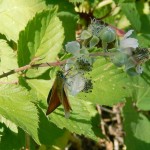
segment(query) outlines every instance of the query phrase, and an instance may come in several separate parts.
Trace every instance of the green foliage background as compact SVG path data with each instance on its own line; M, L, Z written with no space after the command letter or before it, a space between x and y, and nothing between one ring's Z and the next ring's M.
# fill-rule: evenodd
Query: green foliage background
M131 108L131 101L133 100L140 111L150 111L150 63L149 61L145 64L142 76L130 77L120 68L115 67L112 63L108 62L102 57L98 57L90 74L94 83L92 93L80 93L77 97L69 96L73 110L69 119L64 118L64 113L62 105L48 117L45 114L47 107L46 99L55 77L56 68L45 67L41 67L37 69L30 69L19 74L16 73L7 77L0 79L0 83L20 81L18 85L11 85L0 84L0 149L19 149L25 146L25 137L31 136L31 141L30 148L34 150L36 144L41 145L41 149L47 146L58 145L63 149L67 141L62 139L68 139L70 133L74 133L85 136L97 141L103 136L99 128L97 114L95 107L96 104L111 106L122 101L127 102L123 111L124 121L124 129L126 132L125 143L129 149L136 150L144 150L150 148L150 134L148 133L150 125L149 118ZM127 31L131 28L135 30L134 37L138 39L141 47L150 48L150 15L148 2L138 1L128 1L120 0L108 1L108 3L102 3L102 1L66 0L62 1L54 0L37 0L15 1L1 0L0 5L0 74L32 63L44 63L57 61L59 55L60 59L67 58L64 51L64 46L67 42L75 40L75 33L77 25L77 21L80 26L86 27L88 21L76 12L80 12L86 15L92 13L94 17L100 18L105 15L109 14L104 20L108 23L119 28L122 28ZM80 8L75 6L80 2ZM111 7L112 10L111 15L109 11ZM26 73L26 79L22 76ZM58 144L58 138L61 143ZM131 143L133 140L135 144Z

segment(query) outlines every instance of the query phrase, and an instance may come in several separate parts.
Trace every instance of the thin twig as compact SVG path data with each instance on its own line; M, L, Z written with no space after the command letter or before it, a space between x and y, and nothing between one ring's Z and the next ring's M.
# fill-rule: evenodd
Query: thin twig
M65 63L66 61L67 60L63 61L57 62L59 61L55 62L43 63L39 64L35 64L31 65L32 64L28 65L15 69L9 71L0 75L0 78L6 77L15 73L27 70L31 68L45 67L48 66L59 66Z
M27 70L31 68L45 67L50 66L60 66L66 63L67 59L66 60L53 62L44 63L38 64L32 64L32 63L16 69L14 69L0 75L0 78L6 77L15 73ZM96 53L92 53L89 55L94 57L99 56L104 56L108 57L113 55L113 54L108 52L106 53L102 52L98 52Z

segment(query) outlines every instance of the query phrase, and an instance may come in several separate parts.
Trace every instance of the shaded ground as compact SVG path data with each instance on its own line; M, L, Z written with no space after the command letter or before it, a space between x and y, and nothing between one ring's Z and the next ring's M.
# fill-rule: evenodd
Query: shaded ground
M102 131L105 136L105 139L100 139L99 142L91 141L93 140L83 137L85 136L80 136L73 134L69 142L69 148L66 149L71 150L126 150L126 148L124 144L124 135L125 135L123 130L122 119L121 111L123 106L123 103L121 103L117 105L111 108L112 107L98 106L97 104L97 110L101 118L100 126Z

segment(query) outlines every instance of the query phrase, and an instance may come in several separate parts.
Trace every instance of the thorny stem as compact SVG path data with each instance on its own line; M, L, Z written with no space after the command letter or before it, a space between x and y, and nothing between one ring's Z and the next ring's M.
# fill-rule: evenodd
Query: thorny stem
M9 71L0 75L0 78L6 77L15 73L27 70L31 68L45 67L50 66L60 66L66 63L67 60L63 60L63 61L50 62L46 63L36 64L32 64L26 65L22 67L15 69ZM101 56L108 57L114 55L113 53L107 52L108 53L102 52L98 52L96 53L91 53L90 56L92 57Z

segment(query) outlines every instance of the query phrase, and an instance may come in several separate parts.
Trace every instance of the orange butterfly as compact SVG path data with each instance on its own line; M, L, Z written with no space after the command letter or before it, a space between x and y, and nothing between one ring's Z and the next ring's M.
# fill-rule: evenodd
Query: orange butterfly
M58 71L56 75L56 78L52 87L49 93L47 100L48 104L48 108L46 114L47 115L48 115L52 112L61 104L62 104L64 108L65 116L67 118L69 118L70 112L71 109L72 111L67 95L67 91L65 83L66 79L62 71Z

